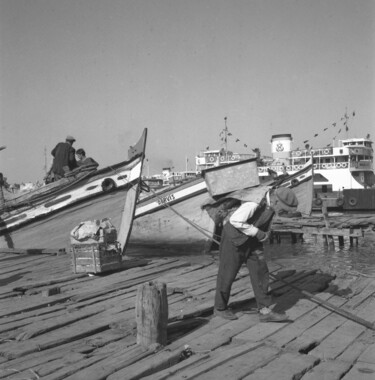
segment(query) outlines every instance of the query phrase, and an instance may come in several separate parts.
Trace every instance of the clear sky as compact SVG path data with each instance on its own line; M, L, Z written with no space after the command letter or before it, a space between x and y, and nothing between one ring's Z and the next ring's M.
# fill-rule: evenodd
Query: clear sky
M375 0L7 0L0 0L0 144L8 147L0 152L0 170L10 183L41 180L44 175L45 155L48 167L51 163L50 151L69 134L76 138L75 148L82 148L104 167L126 159L128 146L136 142L145 127L149 130L147 152L151 174L158 173L166 166L173 166L175 170L184 170L188 158L188 169L194 169L194 155L207 147L221 149L220 133L226 116L229 132L228 149L240 153L251 153L253 148L260 148L262 154L270 154L270 139L273 134L291 133L294 139L293 148L303 148L306 139L313 147L326 146L337 134L345 112L349 115L349 132L343 130L337 138L375 136L375 65Z

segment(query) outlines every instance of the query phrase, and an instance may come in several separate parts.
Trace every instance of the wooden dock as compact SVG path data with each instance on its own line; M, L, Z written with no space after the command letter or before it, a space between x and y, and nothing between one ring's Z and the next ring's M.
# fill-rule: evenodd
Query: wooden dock
M278 217L274 219L272 226L271 243L280 243L283 237L290 236L290 242L295 243L305 235L313 236L316 242L320 236L323 240L327 246L335 247L335 241L337 241L339 247L345 244L345 239L349 239L350 246L358 245L358 239L364 236L365 232L369 230L375 231L375 216L370 214L366 215L355 214L351 215L339 215L329 216L326 209L322 214L309 217L287 218Z
M194 379L212 379L281 380L288 379L319 380L323 379L368 380L375 378L375 345L374 341L375 301L375 278L354 275L336 278L324 268L284 267L276 261L269 264L273 280L272 292L277 310L286 312L290 318L290 323L260 323L254 310L255 304L246 268L241 269L232 289L231 306L240 319L229 321L212 316L217 269L217 257L207 256L193 262L174 258L145 260L129 259L123 270L105 275L72 274L70 254L60 252L55 255L51 252L35 254L0 252L0 303L0 379L55 380ZM167 284L169 317L167 334L168 344L164 347L152 346L147 348L136 344L135 303L138 286L151 280Z

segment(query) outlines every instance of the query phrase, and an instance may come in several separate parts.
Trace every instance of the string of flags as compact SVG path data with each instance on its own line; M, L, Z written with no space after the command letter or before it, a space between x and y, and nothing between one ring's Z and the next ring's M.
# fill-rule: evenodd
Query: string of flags
M334 141L344 129L347 133L349 130L349 119L355 117L356 114L354 110L350 114L346 111L343 117L341 117L339 121L333 122L330 126L323 128L322 132L328 131L329 129L333 129L337 131L333 139ZM226 145L228 141L228 137L234 136L229 131L227 125L227 117L225 117L225 128L220 132L219 136L222 143ZM305 149L313 149L312 144L310 147L311 139L318 137L320 133L314 133L313 138L305 140L303 142ZM244 148L248 148L248 144L243 142L239 138L235 137L235 143L242 143ZM258 148L252 149L253 153L260 153ZM325 147L330 147L333 143L328 143ZM209 146L207 146L205 150L209 150ZM370 138L369 134L365 137Z
M348 122L350 118L350 117L354 118L356 113L353 110L349 117L347 110L342 118L341 116L341 118L339 122L334 122L329 126L331 127L324 127L323 132L327 131L328 129L333 128L337 129L336 127L340 126L340 127L333 138L335 140L342 131L344 128L347 133L349 131L349 127ZM312 149L313 147L314 146L310 146L311 141L308 139L309 140L304 140L303 142L305 149ZM315 138L320 135L318 134L320 133L315 133L313 137L314 138ZM328 143L325 147L329 147L333 144L332 143ZM342 125L339 124L343 121Z

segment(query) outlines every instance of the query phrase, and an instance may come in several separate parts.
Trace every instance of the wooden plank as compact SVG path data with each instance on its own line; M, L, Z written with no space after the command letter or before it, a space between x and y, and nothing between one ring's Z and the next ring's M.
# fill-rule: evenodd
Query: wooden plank
M141 376L143 380L164 380L174 375L178 372L197 365L200 362L206 361L210 357L208 353L203 354L196 354L184 360L179 362L178 364L174 365L162 370L158 370L160 367L151 368L152 374L150 375Z
M374 380L375 376L375 364L363 363L356 363L351 369L342 379L343 380Z
M338 360L332 361L331 359L326 361L322 361L316 366L309 371L303 376L303 380L338 380L342 379L343 375L347 373L352 366L352 363Z
M192 379L212 380L223 379L239 379L243 378L248 374L252 372L256 369L265 365L274 359L278 355L279 351L275 348L263 345L254 349L249 351L245 351L239 355L230 355L235 350L244 349L248 344L247 345L231 348L225 351L212 353L212 359L195 367L177 373L174 377L175 380Z
M34 249L30 249L4 248L0 248L0 252L6 254L14 254L23 255L28 254L26 255L42 254L55 256L68 254L67 253L66 248L54 248Z
M358 362L368 363L373 364L375 364L375 343L373 343L362 353L358 359Z
M256 344L248 344L238 347L230 348L225 351L210 355L212 359L197 365L192 368L189 367L179 372L172 377L175 379L185 379L198 378L198 376L203 374L207 375L208 371L226 362L235 360L237 358L248 353L254 353L256 349L260 346ZM131 367L118 372L108 377L107 380L124 380L137 378L142 370L140 362L135 367L133 372ZM258 355L259 360L262 357L267 356L267 353L274 355L279 351L272 349L268 349L262 346L263 350Z
M115 357L103 356L106 360L103 364L103 357L97 356L93 356L73 365L68 366L47 376L43 377L43 380L88 380L86 379L94 380L105 379L107 375L127 366L152 354L152 352L138 345L134 345L117 353Z
M328 359L333 359L340 355L350 343L356 340L367 328L353 321L348 320L322 341L321 341L319 345L309 352L311 354L317 357ZM367 317L371 323L375 321L375 316L374 312L375 308L375 299L371 298L366 300L358 309L357 315Z
M284 326L286 327L275 332L272 336L268 337L268 340L279 347L283 347L297 338L306 330L317 323L331 313L328 310L318 307L313 303L305 299L300 299L292 309L288 310L287 314L293 319L294 323ZM332 300L333 295L329 294L321 295L319 296L323 299L329 299L338 306L341 306L345 301L341 299L336 301Z
M349 345L336 359L337 360L352 363L356 362L358 358L369 346L373 340L373 334L371 330L366 330L360 337Z
M301 351L305 351L314 346L320 344L326 337L330 335L335 331L348 320L344 317L335 313L331 313L322 320L305 331L300 335L286 347L292 350ZM362 302L368 298L368 293L367 295L365 291L367 288L359 295L354 297L347 303L347 307L355 306L359 310L362 306L357 306L358 298L362 298ZM360 325L358 325L359 327L355 330L357 333L362 332L364 328ZM346 346L340 346L340 351L344 350ZM315 351L315 356L319 356L318 350ZM352 322L353 326L358 324ZM364 303L362 307L366 306ZM372 285L370 288L372 289Z
M293 233L299 234L304 233L314 235L328 235L348 237L362 237L363 233L361 229L338 228L330 227L316 227L302 226L299 228L289 228L275 227L271 230L276 233L288 234Z
M302 377L304 373L305 373L319 363L319 359L313 357L309 355L302 355L295 353L284 353L279 357L269 363L261 368L257 369L250 375L243 378L245 380L269 380L292 379L298 379Z

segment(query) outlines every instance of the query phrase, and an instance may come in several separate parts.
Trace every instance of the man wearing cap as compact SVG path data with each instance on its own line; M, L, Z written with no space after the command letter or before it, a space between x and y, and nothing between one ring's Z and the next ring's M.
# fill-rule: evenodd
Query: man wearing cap
M64 175L72 170L77 167L77 164L75 156L75 150L72 145L75 141L75 138L69 135L68 135L65 142L61 142L57 144L55 148L50 152L54 158L53 163L51 169L52 174L54 178L54 181L58 180L64 177Z
M257 305L260 322L284 322L289 319L286 315L275 312L270 309L271 297L268 293L269 279L268 267L263 254L263 243L268 237L268 232L273 216L281 210L294 212L299 204L294 192L290 189L282 187L269 190L261 201L245 201L233 212L224 225L220 247L220 260L217 280L214 311L214 315L227 319L237 319L236 315L228 308L228 304L232 285L241 266L244 262L248 269L252 286Z

